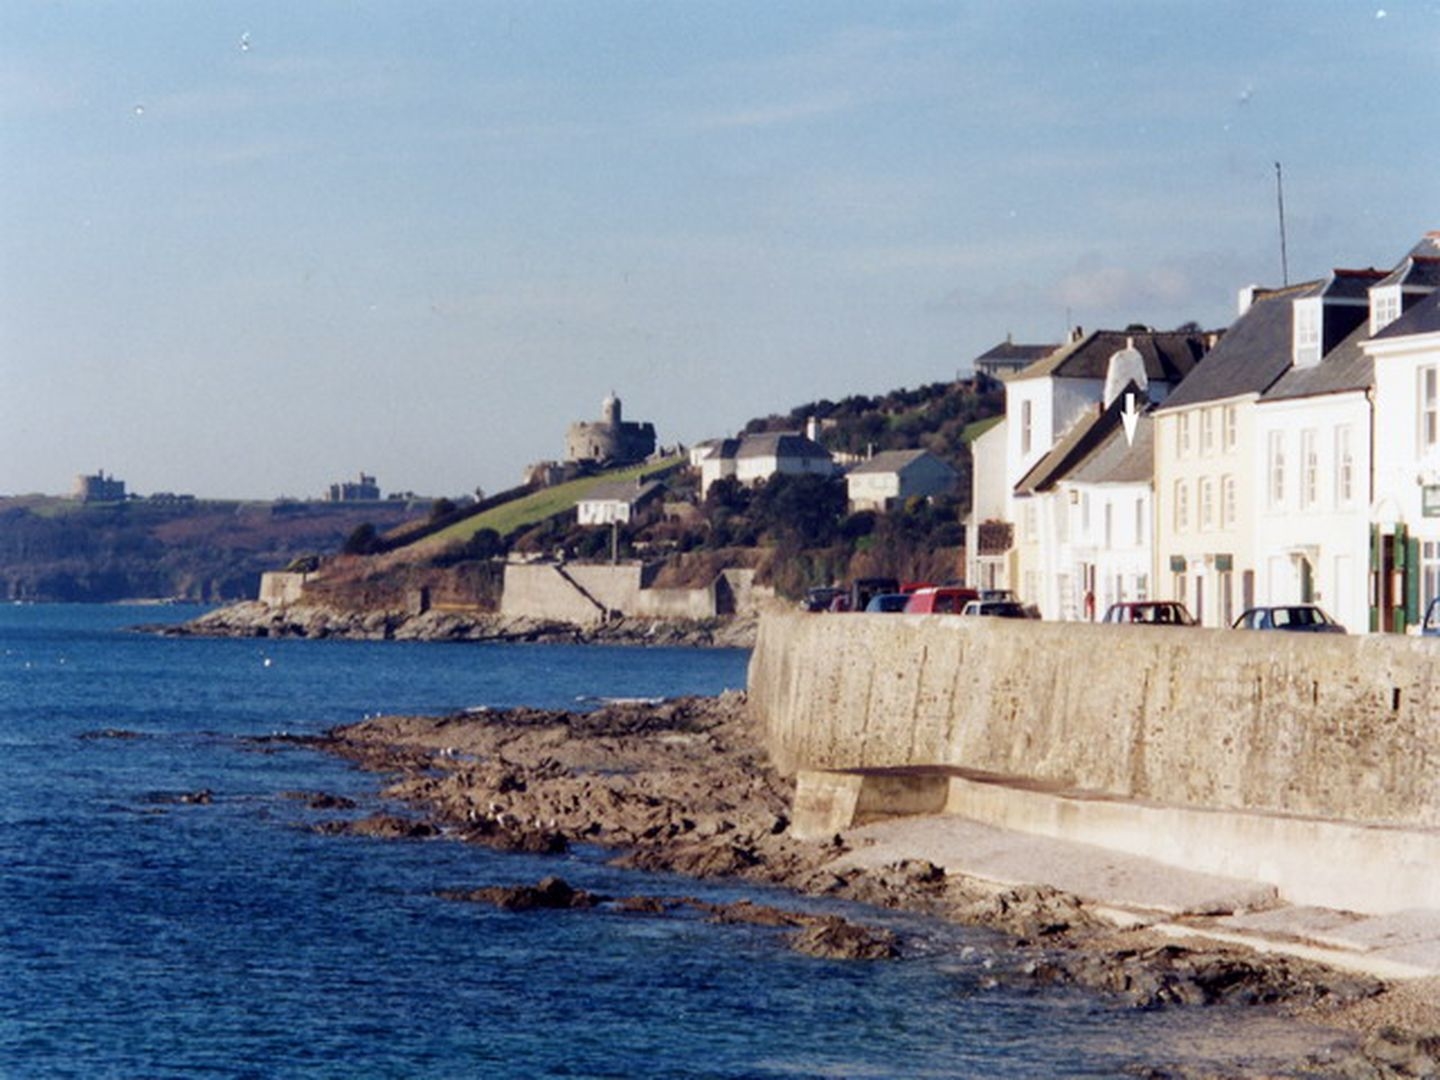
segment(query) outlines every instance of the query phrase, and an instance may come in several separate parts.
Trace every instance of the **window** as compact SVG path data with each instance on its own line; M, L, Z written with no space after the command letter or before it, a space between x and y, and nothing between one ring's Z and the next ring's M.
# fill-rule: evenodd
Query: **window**
M1228 453L1235 451L1238 440L1238 410L1236 405L1230 404L1223 407L1222 422L1222 438L1224 451Z
M1021 455L1027 455L1031 452L1032 440L1032 403L1027 400L1021 402L1020 430L1021 448Z
M1423 454L1435 447L1440 440L1440 383L1437 383L1437 375L1440 371L1435 365L1418 369L1417 405L1418 409L1418 450Z
M1269 502L1272 507L1278 507L1283 504L1285 493L1285 449L1283 432L1271 431L1268 440L1268 478Z
M1235 479L1233 475L1226 475L1221 478L1221 485L1220 528L1232 528L1236 525L1237 517L1237 496Z
M1206 477L1200 480L1198 484L1199 494L1199 513L1201 529L1213 529L1215 525L1215 496L1213 479Z
M1215 450L1215 414L1217 410L1212 408L1206 408L1200 412L1200 451L1203 456L1211 456Z
M1300 500L1302 509L1314 508L1318 501L1319 479L1319 462L1317 446L1316 433L1313 429L1307 429L1301 432L1301 475Z
M1297 366L1311 366L1319 361L1321 354L1321 308L1319 299L1295 300L1293 325L1294 341L1293 363Z
M1421 546L1421 565L1422 587L1421 607L1422 611L1428 610L1430 602L1440 595L1440 542L1432 541L1424 541Z
M1111 502L1107 499L1104 506L1104 512L1103 516L1104 524L1104 545L1107 549L1113 547L1113 507Z
M1175 481L1174 494L1175 505L1174 514L1174 527L1177 532L1183 532L1188 530L1189 524L1188 486L1184 480Z
M1182 458L1189 456L1191 446L1190 425L1190 413L1181 413L1177 418L1177 429L1176 456Z
M1370 333L1374 335L1401 315L1401 295L1399 285L1371 291L1371 312Z
M1353 450L1352 429L1350 425L1339 425L1335 430L1336 503L1342 507L1352 504L1354 497L1354 478L1355 466Z
M1140 497L1136 497L1134 507L1134 542L1136 546L1143 546L1145 542L1145 500Z

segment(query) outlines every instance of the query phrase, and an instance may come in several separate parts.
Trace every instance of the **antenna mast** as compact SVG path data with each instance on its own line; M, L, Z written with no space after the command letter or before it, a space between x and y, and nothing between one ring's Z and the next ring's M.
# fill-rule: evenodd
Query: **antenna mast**
M1281 164L1278 160L1275 164L1279 226L1280 248L1282 267L1282 284L1288 286L1288 260L1287 256L1284 205L1283 196L1283 178Z

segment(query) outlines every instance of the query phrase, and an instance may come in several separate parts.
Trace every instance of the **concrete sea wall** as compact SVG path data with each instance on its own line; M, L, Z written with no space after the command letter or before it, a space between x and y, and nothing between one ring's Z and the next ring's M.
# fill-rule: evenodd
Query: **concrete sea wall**
M796 825L817 833L892 809L937 805L993 824L1114 847L1194 869L1273 882L1288 899L1365 911L1440 904L1440 642L1399 637L1265 634L1228 631L904 616L809 616L784 613L764 617L750 668L750 696L780 767L799 774Z
M640 563L602 564L536 562L506 564L501 614L523 617L556 619L585 625L602 622L613 613L644 618L698 620L739 612L752 612L759 598L769 593L753 586L754 571L746 569L725 570L707 589L653 588L647 581L647 568Z

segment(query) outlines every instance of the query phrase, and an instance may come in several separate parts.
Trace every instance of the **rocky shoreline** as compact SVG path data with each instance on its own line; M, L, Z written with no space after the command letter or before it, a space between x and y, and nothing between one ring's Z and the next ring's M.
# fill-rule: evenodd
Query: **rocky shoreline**
M624 617L593 625L497 614L432 610L418 614L377 611L356 612L305 604L274 606L256 600L221 607L182 624L146 626L136 628L169 636L383 640L450 642L527 642L742 648L753 647L758 623L754 616L733 616L702 620L670 620Z
M833 865L849 848L843 836L822 844L797 841L787 833L790 786L770 767L740 692L713 698L684 698L653 705L620 704L587 713L521 708L432 717L382 717L339 728L307 742L387 777L384 796L407 804L409 812L326 822L325 831L417 839L444 837L516 851L560 852L577 843L612 849L620 866L782 885L800 893L913 911L1006 932L1022 959L1017 968L1033 983L1094 987L1141 1008L1225 1004L1265 1007L1335 1031L1335 1045L1317 1060L1297 1062L1286 1075L1349 1078L1440 1076L1440 1010L1433 987L1387 986L1374 979L1228 945L1177 941L1143 929L1119 929L1078 898L1043 886L1002 889L916 860L867 871ZM551 878L536 884L489 885L457 892L449 899L500 904L557 905L657 912L698 901L675 897L595 898ZM854 924L803 925L774 908L711 913L712 918L767 918L796 930L795 946L830 957L884 957L897 950L882 934ZM1154 1076L1199 1075L1158 1070Z

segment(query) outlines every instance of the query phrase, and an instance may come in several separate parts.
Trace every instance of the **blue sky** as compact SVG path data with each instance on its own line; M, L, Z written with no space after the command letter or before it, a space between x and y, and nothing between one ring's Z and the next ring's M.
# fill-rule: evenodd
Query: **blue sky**
M0 493L66 492L75 474L105 468L137 490L264 498L311 495L363 469L386 489L448 495L515 484L525 463L561 456L566 423L594 417L611 389L668 444L731 433L750 418L815 400L947 380L997 340L1059 341L1068 326L1227 324L1239 286L1281 280L1273 162L1284 162L1290 279L1318 276L1333 266L1392 265L1440 216L1440 2L1108 3L442 2L8 2L0 7Z

